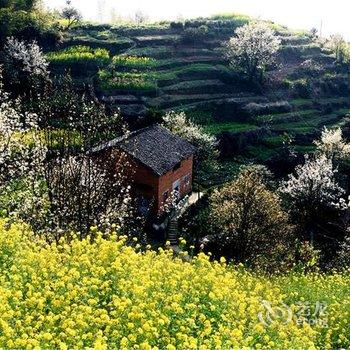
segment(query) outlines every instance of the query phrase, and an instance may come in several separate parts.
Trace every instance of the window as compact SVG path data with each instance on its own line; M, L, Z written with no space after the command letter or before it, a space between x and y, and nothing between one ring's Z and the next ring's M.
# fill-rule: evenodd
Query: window
M168 190L164 192L162 196L163 196L163 203L167 201L169 197L169 190Z
M177 170L181 167L181 162L180 162L174 166L173 171L173 172Z
M190 173L186 175L183 178L183 184L185 187L189 187L191 183L191 175Z

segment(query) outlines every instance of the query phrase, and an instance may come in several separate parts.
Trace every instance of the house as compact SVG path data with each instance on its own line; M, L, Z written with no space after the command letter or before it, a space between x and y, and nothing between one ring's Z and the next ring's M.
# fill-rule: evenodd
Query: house
M132 192L139 201L139 208L142 213L150 212L155 215L159 215L163 213L166 205L169 201L171 196L175 196L179 200L184 197L192 191L193 165L193 159L196 148L187 141L172 133L162 126L154 125L131 133L125 137L119 138L103 144L93 149L94 153L100 154L105 160L111 150L116 150L122 152L126 157L130 166L130 170L128 174L132 188Z

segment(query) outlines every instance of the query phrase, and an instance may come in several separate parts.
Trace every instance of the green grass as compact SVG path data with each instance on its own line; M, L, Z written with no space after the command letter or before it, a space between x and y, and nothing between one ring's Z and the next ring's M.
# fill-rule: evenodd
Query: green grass
M273 130L280 131L290 132L295 133L303 133L312 132L316 130L316 129L320 129L324 126L329 125L340 120L341 114L335 113L330 113L332 114L318 116L313 118L310 118L306 120L282 124L277 124L273 126Z
M119 69L118 68L136 69L140 70L141 69L150 69L156 65L156 60L148 57L129 56L125 56L119 55L118 56L114 56L112 60L113 68Z
M260 162L263 163L267 161L278 153L278 149L274 149L263 147L259 146L250 146L247 148L247 152L248 156L255 158Z
M310 109L306 110L296 111L285 113L280 113L264 115L259 116L254 119L259 123L279 124L284 122L287 123L291 122L308 118L313 118L316 114L316 116L319 115L319 111L315 109Z
M133 56L146 57L156 58L156 59L169 57L169 55L171 52L171 48L168 46L159 46L155 47L149 47L135 48L128 50L128 54Z
M230 132L242 132L246 131L255 130L259 127L251 124L235 122L231 122L229 123L218 123L204 126L204 130L209 133L215 135L225 131Z
M291 105L297 108L299 108L304 107L302 108L312 107L314 103L314 101L310 99L298 98L296 99L292 99L294 100L289 101Z
M149 75L141 73L112 73L102 69L99 73L99 78L100 88L103 90L153 90L157 89L157 84Z

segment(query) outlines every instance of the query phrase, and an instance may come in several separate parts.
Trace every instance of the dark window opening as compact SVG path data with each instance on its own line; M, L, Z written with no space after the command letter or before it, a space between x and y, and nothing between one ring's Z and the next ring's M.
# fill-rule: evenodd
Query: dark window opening
M174 166L173 171L174 171L178 170L181 166L181 162L180 162Z

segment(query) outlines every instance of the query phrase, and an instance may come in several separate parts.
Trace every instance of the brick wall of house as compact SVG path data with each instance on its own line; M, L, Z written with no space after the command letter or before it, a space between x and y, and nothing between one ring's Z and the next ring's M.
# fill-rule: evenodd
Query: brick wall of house
M164 196L165 192L169 191L169 195L173 190L173 185L178 179L180 182L180 196L181 198L192 191L193 162L193 155L187 159L182 161L180 166L178 169L171 171L159 178L158 197L158 209L161 209L164 203Z
M100 163L105 165L113 159L120 159L120 157L127 157L122 159L126 159L127 167L122 170L127 170L127 175L128 181L131 185L134 195L139 196L141 195L150 200L154 200L154 210L159 214L164 206L166 191L170 197L173 191L173 184L177 181L179 181L179 193L181 198L192 191L193 156L190 157L182 161L178 168L171 171L164 175L159 177L150 169L123 152L119 153L117 149L113 150L114 158L113 158L110 150L102 152L98 155L98 160ZM120 170L120 164L117 160L112 167L112 173L118 173Z

